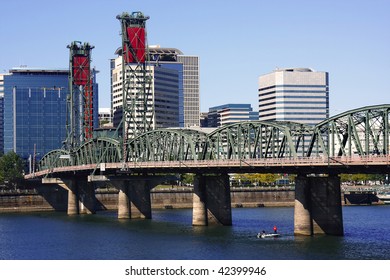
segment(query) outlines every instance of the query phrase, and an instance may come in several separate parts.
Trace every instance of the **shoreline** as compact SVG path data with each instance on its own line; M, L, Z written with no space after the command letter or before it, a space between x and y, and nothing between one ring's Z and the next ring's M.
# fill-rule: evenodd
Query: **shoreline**
M27 190L10 193L0 192L0 213L54 212L66 212L67 206L67 191L63 189L51 189L45 188L40 190ZM231 208L237 208L283 207L294 207L295 203L295 190L290 187L286 188L233 188L231 191ZM168 187L170 188L154 189L151 192L151 205L152 209L188 209L193 207L193 192L191 188L185 187ZM95 193L96 201L96 211L114 210L118 210L118 191L114 189L97 189ZM346 202L342 193L341 200L342 206L346 206L365 205L369 206L386 205L381 202L369 204L353 204Z

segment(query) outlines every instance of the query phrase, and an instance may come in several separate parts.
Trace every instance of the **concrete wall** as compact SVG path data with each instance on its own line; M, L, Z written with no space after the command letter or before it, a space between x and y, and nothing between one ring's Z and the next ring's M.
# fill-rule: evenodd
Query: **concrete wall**
M59 189L54 191L41 192L38 194L0 194L0 212L54 211L66 211L68 198L67 191ZM237 189L231 192L231 201L232 207L293 206L294 204L294 190L281 190L277 191L265 190L257 190ZM192 208L193 204L193 192L189 190L172 190L162 191L152 190L151 195L152 208ZM96 193L97 205L97 210L116 210L118 202L118 193Z

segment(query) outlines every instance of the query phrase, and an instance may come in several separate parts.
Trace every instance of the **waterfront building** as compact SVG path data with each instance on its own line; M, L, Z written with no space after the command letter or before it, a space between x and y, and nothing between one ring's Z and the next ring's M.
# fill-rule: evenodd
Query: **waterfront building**
M67 97L69 93L69 81L68 83L69 70L51 69L14 68L9 71L9 75L4 76L3 80L4 94L4 152L13 151L26 160L31 159L37 160L48 152L52 150L61 148L63 143L67 136L66 126L68 114L67 113ZM94 83L94 108L98 108L98 94L95 74L93 75ZM98 127L98 111L94 110L93 114L94 120L94 127Z
M209 112L207 113L207 117L204 117L208 120L203 120L203 124L207 124L207 127L218 127L234 123L245 121L253 121L258 120L258 112L253 110L251 104L225 104L209 108Z
M258 91L259 111L259 116L260 120L282 121L290 121L312 125L314 125L329 117L329 80L327 72L318 72L308 68L287 68L285 69L276 69L271 73L260 76L258 80L259 87Z

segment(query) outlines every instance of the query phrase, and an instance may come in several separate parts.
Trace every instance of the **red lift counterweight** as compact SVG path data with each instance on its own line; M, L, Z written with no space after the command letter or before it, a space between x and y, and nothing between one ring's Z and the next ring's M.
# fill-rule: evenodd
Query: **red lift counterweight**
M93 138L93 97L93 78L91 70L91 51L94 47L87 43L82 44L81 42L75 41L67 46L70 50L70 63L69 80L70 96L68 102L68 109L70 114L68 124L68 144L73 147Z

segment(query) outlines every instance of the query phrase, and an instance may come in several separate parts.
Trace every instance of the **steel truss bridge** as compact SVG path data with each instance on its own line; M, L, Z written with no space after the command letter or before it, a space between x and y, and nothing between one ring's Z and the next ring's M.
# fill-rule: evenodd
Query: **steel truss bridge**
M159 129L146 132L124 143L118 139L104 137L91 139L72 151L61 149L51 151L42 158L38 164L38 169L31 174L26 175L26 179L66 172L80 172L92 175L105 173L125 172L132 173L163 172L190 173L208 169L212 172L223 170L231 172L288 173L296 173L298 168L305 173L320 173L332 168L339 173L375 173L388 172L389 162L389 120L390 104L369 106L341 113L322 122L313 127L302 124L287 122L253 121L235 123L221 127L210 133L206 133L200 129Z

